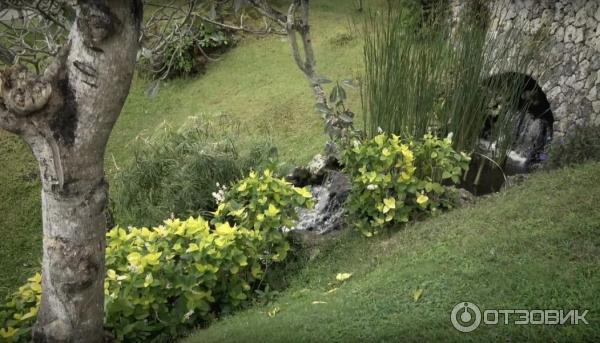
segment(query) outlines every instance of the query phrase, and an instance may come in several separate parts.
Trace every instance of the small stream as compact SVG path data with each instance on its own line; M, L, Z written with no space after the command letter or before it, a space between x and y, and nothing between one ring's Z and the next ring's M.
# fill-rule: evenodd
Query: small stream
M505 183L505 177L521 174L526 174L531 172L540 166L548 157L547 151L552 138L553 131L552 124L542 118L536 118L530 113L516 113L521 117L516 126L515 133L515 140L512 148L509 152L505 164L500 167L477 154L472 157L472 161L465 180L461 186L476 195L482 195L500 191ZM493 156L496 148L494 143L481 138L480 143L480 153L487 156ZM475 182L479 173L479 182L476 186ZM485 163L483 167L480 172L480 167L481 163Z
M344 204L348 196L350 189L350 184L347 176L340 172L331 171L321 185L312 185L313 198L315 201L315 205L313 209L305 209L300 211L299 215L299 219L294 229L301 231L306 231L319 234L323 234L342 229L345 224L344 219L345 212L344 209Z

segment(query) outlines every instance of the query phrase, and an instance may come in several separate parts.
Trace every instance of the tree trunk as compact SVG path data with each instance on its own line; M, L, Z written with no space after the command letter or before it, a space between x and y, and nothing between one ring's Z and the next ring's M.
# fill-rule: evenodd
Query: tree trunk
M59 193L43 189L42 195L44 239L43 270L42 275L43 295L34 337L39 342L57 341L61 342L96 341L104 341L103 327L104 279L105 272L104 261L106 222L104 213L107 201L107 189L102 173L97 173L92 178L81 185L87 189L72 193Z
M48 68L43 76L32 75L26 68L16 66L3 71L0 92L0 127L20 135L29 145L39 163L42 183L43 243L42 288L42 300L33 334L34 342L103 342L105 338L103 327L104 315L105 242L106 224L107 185L104 178L103 162L105 149L111 130L119 115L128 93L134 70L142 11L141 0L79 0L76 7L77 19L71 30L68 42L60 55Z
M286 26L292 54L297 65L305 75L309 81L314 93L316 104L327 105L327 96L319 78L315 71L316 61L311 37L309 19L309 0L294 0L290 6L287 17ZM302 57L297 38L297 34L301 37L304 53L304 58ZM301 14L300 19L296 19L296 13L299 8Z

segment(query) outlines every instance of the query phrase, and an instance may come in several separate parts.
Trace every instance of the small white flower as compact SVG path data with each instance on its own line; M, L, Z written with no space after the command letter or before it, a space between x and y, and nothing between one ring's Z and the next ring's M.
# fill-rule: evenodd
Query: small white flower
M220 188L216 191L218 192L212 192L212 197L216 200L217 204L219 204L224 201L225 194L227 190L227 188L223 185L219 185L221 184L217 183L217 187Z
M377 130L378 133L381 134L384 132L382 128L380 127L378 127Z
M447 135L447 139L452 140L453 138L453 132L451 132Z
M374 184L370 184L367 186L367 190L368 190L372 191L377 189L378 187L379 186Z

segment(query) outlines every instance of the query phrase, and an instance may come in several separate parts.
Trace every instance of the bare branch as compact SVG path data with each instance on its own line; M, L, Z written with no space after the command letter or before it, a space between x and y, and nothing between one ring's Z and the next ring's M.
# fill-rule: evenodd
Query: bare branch
M0 61L7 65L12 65L15 59L15 55L10 49L6 47L0 42Z
M316 62L310 34L309 17L309 0L294 0L290 6L286 21L286 29L288 35L293 57L298 67L305 75L309 81L315 95L316 104L327 104L327 96L316 74L315 68ZM304 57L303 59L298 42L298 34L301 38L303 47ZM297 11L300 7L301 13L301 19L297 20Z
M296 11L298 6L297 1L294 1L289 8L285 26L287 31L293 57L297 65L303 73L307 74L307 70L305 68L305 63L301 56L299 46L297 40L297 32L295 28L296 22L295 15L296 17Z
M0 9L0 14L4 19L1 23L0 38L5 48L10 54L0 60L3 64L10 65L14 63L25 62L33 65L37 71L47 58L56 54L67 34L66 27L70 27L69 17L71 17L62 1L45 1L41 0L31 1L5 0L1 2L6 6Z
M260 13L269 18L275 21L284 28L287 22L287 18L284 14L270 6L265 0L248 0L248 2L254 6Z
M316 65L310 32L309 21L309 0L301 0L302 17L301 22L297 30L299 31L303 41L303 45L305 53L305 70L309 78L314 82L315 77L315 65Z
M201 20L220 27L230 30L247 32L248 33L257 34L262 35L272 33L284 35L287 34L283 32L273 31L267 25L263 31L253 30L255 29L249 29L243 26L244 25L236 26L230 25L212 20L204 16L198 16Z

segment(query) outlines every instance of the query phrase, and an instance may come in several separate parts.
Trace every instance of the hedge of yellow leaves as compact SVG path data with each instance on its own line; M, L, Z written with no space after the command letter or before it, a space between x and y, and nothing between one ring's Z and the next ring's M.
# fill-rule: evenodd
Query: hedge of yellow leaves
M467 155L453 150L451 138L440 139L428 134L420 140L401 140L399 136L382 133L369 140L353 140L352 145L344 153L345 170L351 177L352 189L347 204L348 211L357 230L369 237L382 231L407 222L418 215L432 213L441 208L453 206L452 188L442 186L442 182L451 182L458 183L463 172L467 170L470 160Z
M292 224L297 217L296 208L312 206L310 190L297 188L266 171L260 174L254 173L234 186L226 194L212 223L200 218L166 220L164 225L152 228L116 228L107 233L105 297L106 326L118 340L143 341L162 335L176 337L184 331L212 318L215 312L229 311L239 306L250 297L254 282L263 276L267 264L284 260L289 246L280 227ZM36 274L0 308L0 341L18 342L30 340L31 327L35 319L41 296L41 275Z

